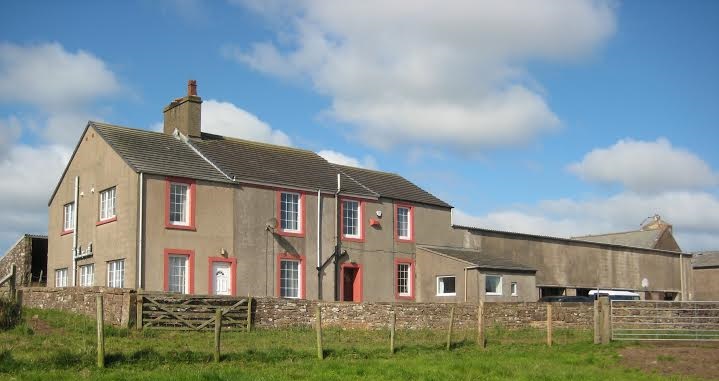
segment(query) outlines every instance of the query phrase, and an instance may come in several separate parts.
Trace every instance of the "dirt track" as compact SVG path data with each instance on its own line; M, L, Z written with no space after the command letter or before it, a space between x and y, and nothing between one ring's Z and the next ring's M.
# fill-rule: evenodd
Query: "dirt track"
M641 369L648 372L655 372L670 375L682 375L691 376L714 380L719 380L719 342L678 342L676 343L650 343L624 348L619 351L622 358L621 362L624 366Z

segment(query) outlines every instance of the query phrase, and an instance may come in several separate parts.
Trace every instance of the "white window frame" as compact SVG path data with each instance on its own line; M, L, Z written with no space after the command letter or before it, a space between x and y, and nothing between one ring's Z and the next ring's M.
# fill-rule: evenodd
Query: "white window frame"
M452 275L444 275L442 276L437 276L436 279L437 291L436 295L439 296L456 296L456 276ZM454 285L455 291L453 292L444 292L444 282L443 280L449 278L455 279L454 280Z
M169 197L168 220L170 225L189 226L191 221L190 212L191 212L190 207L191 202L190 197L192 196L190 190L192 185L182 182L176 182L170 181L170 185L168 197ZM173 220L173 205L179 205L179 203L175 203L173 199L173 193L180 194L176 192L173 192L173 187L177 187L184 187L184 205L182 205L183 210L182 212L183 220Z
M75 203L71 202L63 205L63 231L65 232L74 230L74 209Z
M68 270L67 268L64 268L60 269L56 269L55 272L55 287L67 287L68 277Z
M300 193L296 192L280 191L280 202L279 211L280 219L279 223L281 231L291 233L302 233L302 196ZM283 221L291 222L291 220L284 217L291 215L291 212L284 212L284 205L289 203L284 201L285 195L292 195L297 197L297 218L296 222L297 228L295 229L287 228L283 228L282 225Z
M295 299L299 299L303 297L302 292L302 288L301 286L303 281L302 276L302 261L298 259L294 259L282 258L280 260L279 275L279 293L280 297L284 298ZM292 287L289 288L283 287L283 267L282 267L284 263L295 263L297 267L296 295L289 295L285 290L289 291L293 289Z
M511 282L510 286L511 296L518 296L518 286L517 282Z
M361 202L357 200L347 199L343 199L342 210L343 211L342 220L343 221L342 228L343 229L342 233L344 237L357 239L361 238L362 226L361 227L363 216L362 218L362 213ZM356 206L357 215L356 222L353 226L356 230L356 234L349 234L346 232L348 219L346 213L348 204L352 204Z
M116 217L116 187L111 187L100 192L99 220L104 221L109 220Z
M401 205L396 207L396 226L395 226L397 238L400 240L408 240L406 241L412 240L412 213L413 211L411 207ZM400 209L408 210L406 215L407 217L406 235L400 235L400 222L399 218L400 214Z
M397 262L395 265L396 277L397 281L396 288L397 295L401 297L412 297L413 277L413 267L412 263L408 262ZM404 271L402 267L406 266L406 285L405 283L406 290L404 291L401 290L401 286L400 279L402 279L401 275Z
M170 254L167 256L168 266L168 291L184 294L189 294L190 284L190 270L189 272L190 259L189 255L177 254ZM173 268L176 263L172 262L177 260L184 261L183 266L177 268L182 270L176 274L173 274ZM181 277L180 282L174 282L173 278Z
M503 276L498 274L489 274L485 275L485 291L486 295L490 295L499 296L503 295L502 290ZM490 292L486 290L487 279L491 277L496 278L500 278L495 292Z
M116 288L124 288L124 281L125 263L124 259L107 261L107 287Z
M94 264L86 264L88 265L83 265L79 267L80 277L80 287L90 287L94 286Z

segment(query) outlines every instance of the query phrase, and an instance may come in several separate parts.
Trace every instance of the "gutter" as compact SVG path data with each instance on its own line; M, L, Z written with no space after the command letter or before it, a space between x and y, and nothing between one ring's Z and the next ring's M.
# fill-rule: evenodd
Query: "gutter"
M321 214L322 208L321 191L319 188L317 191L317 255L317 295L318 300L321 300L322 296L321 286L322 278L321 263L322 265L321 250L321 233L322 229L321 222Z
M142 283L143 267L142 268L143 260L144 230L144 173L140 171L139 178L139 195L138 228L137 258L137 290L142 289L143 285Z
M73 230L73 238L72 261L72 286L75 287L76 285L76 259L78 248L77 249L78 237L77 238L78 230L78 225L79 193L79 176L75 176L74 191L74 199L73 222L74 227Z

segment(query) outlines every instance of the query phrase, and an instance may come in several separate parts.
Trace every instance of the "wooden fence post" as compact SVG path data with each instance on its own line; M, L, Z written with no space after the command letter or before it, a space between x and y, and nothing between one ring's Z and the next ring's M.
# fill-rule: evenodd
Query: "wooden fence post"
M143 296L142 291L140 288L137 292L136 297L136 329L141 330L143 327Z
M600 328L601 334L601 344L609 344L611 337L611 327L610 323L611 313L611 309L610 302L608 296L601 296L599 299L599 303L601 306L601 323Z
M553 308L551 303L547 303L546 309L547 337L547 345L551 347L552 345L552 340L553 332L552 321L553 319L552 314L552 310Z
M247 327L246 328L247 332L251 332L252 316L252 302L253 300L251 296L248 296L247 311L247 324L246 322Z
M16 294L15 298L16 304L18 304L22 309L23 299L23 295L24 291L19 289L17 291L16 289Z
M484 325L484 301L479 301L477 312L477 344L482 348L486 348L486 343Z
M97 330L97 364L98 368L105 368L104 341L104 320L103 297L101 293L96 296L96 314L97 324L96 322Z
M10 268L11 272L11 276L9 280L9 296L8 294L9 299L14 300L16 295L15 296L16 286L17 275L16 270L16 265L13 263Z
M454 315L454 313L455 309L453 305L450 310L450 314L448 330L447 337L446 350L450 350L451 348L451 339L453 327Z
M393 309L391 312L390 327L390 350L391 354L395 354L395 342L396 320L396 313Z
M220 340L222 321L222 311L219 307L216 311L215 316L214 342L215 346L214 347L214 362L219 364L220 360Z
M316 305L316 325L317 347L317 355L320 360L324 359L323 358L323 351L322 334L321 311L320 305Z

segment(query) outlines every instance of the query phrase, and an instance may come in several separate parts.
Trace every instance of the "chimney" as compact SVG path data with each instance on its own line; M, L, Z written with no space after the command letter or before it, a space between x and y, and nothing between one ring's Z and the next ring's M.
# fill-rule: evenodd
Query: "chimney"
M188 137L201 137L201 106L202 100L197 94L197 85L195 80L189 80L187 87L187 96L173 100L170 104L163 109L164 119L164 125L163 132L166 134L172 134L176 130Z

